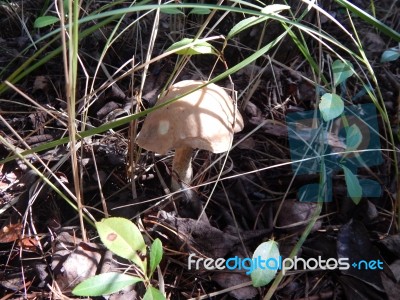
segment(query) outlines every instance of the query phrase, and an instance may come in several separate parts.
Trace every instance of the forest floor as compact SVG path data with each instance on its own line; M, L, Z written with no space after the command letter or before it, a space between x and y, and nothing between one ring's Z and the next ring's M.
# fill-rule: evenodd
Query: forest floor
M216 37L209 42L217 49L222 50L223 39L246 15L218 11L208 23L207 14L182 14L162 13L154 43L152 37L156 13L133 12L100 27L79 40L79 67L77 83L76 125L81 132L112 123L112 128L78 139L78 178L74 177L70 144L57 141L68 136L67 92L62 52L57 52L62 43L59 36L50 44L50 37L32 44L58 28L57 24L35 29L34 24L38 17L55 11L55 6L47 1L0 1L0 136L3 141L0 145L0 299L76 299L70 292L83 278L112 269L123 271L128 269L126 262L110 255L101 242L94 227L85 221L83 235L74 197L79 190L85 209L84 214L97 221L107 216L128 218L138 225L147 243L158 237L162 242L164 255L158 270L152 278L152 285L162 290L168 299L262 299L273 285L254 287L244 270L213 270L188 268L189 255L194 253L197 258L248 258L263 241L277 241L282 258L297 256L306 259L347 259L350 264L366 261L370 265L324 268L310 266L288 271L275 288L273 299L397 299L400 292L400 255L398 175L398 121L400 117L400 59L381 62L382 53L398 44L366 21L349 13L336 1L322 1L321 7L331 18L312 9L298 22L325 33L341 43L326 45L310 35L301 35L307 52L317 64L319 74L289 34L284 37L265 54L217 83L220 87L237 90L237 106L244 120L244 129L235 134L232 148L227 155L196 149L192 158L194 178L191 183L196 196L204 204L207 219L197 220L185 217L176 212L176 195L170 195L173 151L160 155L137 147L135 139L145 117L122 123L113 122L154 106L158 96L173 75L175 81L211 79L240 63L286 31L275 19L250 27L231 39L219 58L212 54L192 55L182 69L177 68L180 56L172 54L150 62L145 78L142 69L131 70L146 61L146 53L150 52L152 58L162 55L170 45L184 38L193 38L203 23L207 25L203 36ZM400 1L352 1L395 31L400 32ZM339 94L346 104L348 126L338 117L326 127L317 127L324 122L316 114L321 95L327 91ZM355 73L336 87L332 62L343 59L352 62ZM94 299L142 299L145 289L144 284L137 284L109 296ZM287 1L291 9L281 15L295 19L307 10L307 4L300 1ZM350 142L347 129L353 125L356 142L353 150L362 150L358 156L331 155L347 150ZM82 1L81 17L88 15L105 5L101 1ZM352 42L356 35L360 40L365 57L358 60L340 45L356 53L360 50ZM80 24L81 33L94 27L100 20ZM325 132L322 142L313 140L317 128ZM121 1L108 9L129 7L130 3ZM108 39L115 28L119 35L110 45ZM322 161L309 159L322 154L327 156ZM333 19L353 34L348 35ZM29 154L23 151L30 148L39 150ZM24 155L9 159L16 152ZM127 273L138 273L132 266ZM304 159L304 165L292 162ZM317 150L310 154L307 149Z

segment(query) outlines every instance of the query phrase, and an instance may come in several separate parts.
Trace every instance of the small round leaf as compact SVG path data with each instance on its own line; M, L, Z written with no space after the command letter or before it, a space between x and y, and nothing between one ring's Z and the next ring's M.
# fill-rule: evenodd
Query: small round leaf
M342 99L337 94L325 93L321 98L321 100L319 104L319 108L323 118L325 121L329 121L341 115L344 109L344 104Z
M252 271L251 276L252 282L254 287L258 287L263 286L267 284L272 281L275 276L277 272L280 258L279 250L276 242L271 240L259 245L254 252L253 257L252 256L254 262L255 258L258 262L261 262L261 259L266 262L264 264L260 263L256 265L258 266Z
M382 63L394 61L400 58L400 49L396 48L392 48L383 52L381 56L380 62L382 62Z

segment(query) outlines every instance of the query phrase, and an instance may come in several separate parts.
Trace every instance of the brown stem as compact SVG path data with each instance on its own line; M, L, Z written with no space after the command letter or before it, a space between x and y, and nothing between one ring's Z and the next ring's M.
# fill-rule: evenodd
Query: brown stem
M196 193L191 189L185 189L189 187L191 182L193 173L191 163L191 157L193 150L191 147L184 146L179 148L175 149L175 154L172 167L173 173L171 181L171 187L174 192L180 190L184 190L180 196L180 200L178 202L178 210L179 214L183 217L187 217L196 219L200 216L201 220L206 223L209 223L208 219L205 213L202 213L203 209L202 204L200 198L198 198Z
M191 157L193 150L191 147L184 146L179 148L175 149L175 154L172 167L173 174L171 182L172 190L177 191L181 189L182 187L189 186L192 179L192 175L193 173L191 163Z

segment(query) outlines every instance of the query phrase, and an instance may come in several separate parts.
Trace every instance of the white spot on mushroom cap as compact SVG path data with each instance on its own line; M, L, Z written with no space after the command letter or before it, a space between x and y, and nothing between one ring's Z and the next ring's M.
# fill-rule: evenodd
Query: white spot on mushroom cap
M158 133L162 135L166 135L168 133L170 125L170 122L167 120L160 120L158 129Z

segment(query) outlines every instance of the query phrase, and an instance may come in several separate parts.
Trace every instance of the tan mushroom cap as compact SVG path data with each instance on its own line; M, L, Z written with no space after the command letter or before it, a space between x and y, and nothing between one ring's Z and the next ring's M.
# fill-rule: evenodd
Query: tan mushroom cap
M234 132L240 132L243 128L243 119L239 112L235 108L232 99L224 89L214 84L210 84L180 99L149 114L145 120L142 129L137 138L137 144L143 148L161 154L166 154L168 150L184 147L188 147L202 149L210 151L214 153L221 153L229 150ZM205 81L186 80L177 83L170 87L163 96L157 101L156 106L188 92L206 83ZM233 127L234 119L236 117L236 121Z

